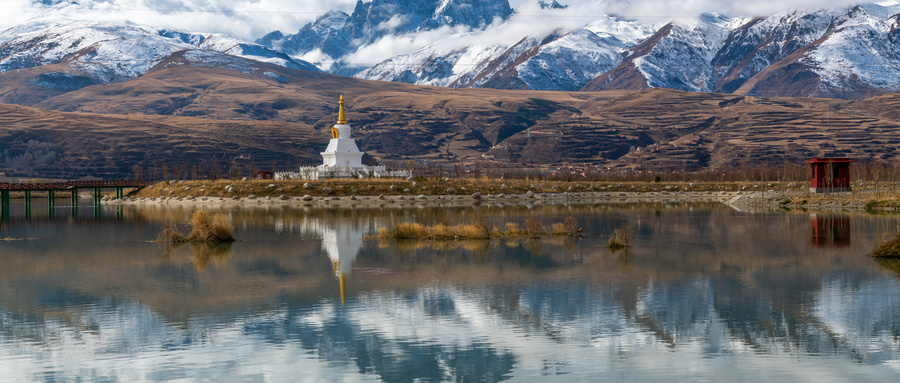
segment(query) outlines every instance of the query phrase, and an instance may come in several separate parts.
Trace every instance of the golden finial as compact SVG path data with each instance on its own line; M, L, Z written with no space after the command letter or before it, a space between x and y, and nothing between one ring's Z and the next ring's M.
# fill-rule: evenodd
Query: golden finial
M339 106L339 114L337 124L342 125L346 125L347 123L345 116L343 94L340 95Z

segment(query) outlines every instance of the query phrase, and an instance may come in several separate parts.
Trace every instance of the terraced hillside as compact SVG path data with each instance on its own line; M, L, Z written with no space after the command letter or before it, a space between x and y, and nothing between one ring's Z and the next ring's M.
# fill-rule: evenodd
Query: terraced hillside
M290 165L312 161L325 146L309 138L312 130L308 126L294 123L249 121L220 121L181 117L147 116L138 115L126 116L65 113L5 104L0 104L0 170L10 176L58 178L64 179L90 176L102 178L118 178L136 175L156 178L176 176L181 178L202 177L212 174L224 175L232 169L246 173L284 161L291 161Z
M376 161L405 164L408 160L450 163L498 162L504 165L536 165L589 164L608 168L670 170L723 169L786 163L800 163L813 156L848 156L860 161L898 159L897 145L900 141L900 95L890 94L859 101L804 98L765 98L656 89L640 91L572 92L515 91L487 89L454 89L362 80L259 64L260 71L243 72L178 63L176 59L128 82L89 86L60 94L28 97L33 88L25 87L8 72L0 75L0 94L14 94L41 110L10 106L0 108L0 172L30 176L130 176L135 165L148 169L214 167L224 173L235 168L285 168L320 163L319 151L326 145L336 116L338 95L344 93L350 122L360 147Z

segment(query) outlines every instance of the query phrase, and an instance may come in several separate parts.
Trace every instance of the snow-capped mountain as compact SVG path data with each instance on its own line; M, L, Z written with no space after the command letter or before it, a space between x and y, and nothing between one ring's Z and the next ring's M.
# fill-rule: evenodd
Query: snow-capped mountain
M472 33L458 36L457 41L444 41L426 47L412 53L392 58L371 67L355 75L360 78L456 87L491 87L511 89L531 89L578 90L592 79L612 69L621 62L621 54L628 47L633 46L653 33L653 29L638 22L617 20L608 16L600 19L583 28L568 32L557 30L544 35L525 38L510 47L499 45L466 45L478 40Z
M659 25L648 25L637 21L605 16L583 28L528 36L511 45L478 43L491 31L473 31L443 39L413 52L390 58L356 74L360 78L457 87L483 87L513 89L570 90L641 89L652 87L663 87L689 91L722 92L770 96L810 96L857 98L900 89L900 53L895 48L900 40L900 7L867 4L813 12L791 11L760 18L747 19L707 13L695 20L680 20Z
M275 31L257 40L259 44L327 66L331 72L352 74L366 67L350 61L352 54L367 46L376 44L383 40L446 28L456 31L478 30L509 17L513 12L507 0L374 0L365 4L360 0L351 14L338 11L329 12L303 27L295 34L285 35L280 31Z
M126 81L142 75L177 52L188 51L199 51L209 53L202 57L234 56L296 69L319 71L318 67L257 44L244 41L221 34L200 34L133 24L71 19L72 9L78 5L70 1L55 1L50 11L0 32L0 72L64 63L65 69L39 75L32 84L68 91L82 86ZM53 10L61 12L65 17L58 17Z
M724 92L768 96L812 96L842 98L858 98L889 91L900 91L900 54L895 47L898 42L897 20L900 7L885 7L872 4L808 13L793 11L755 19L708 23L707 27L690 29L670 24L635 48L633 54L615 69L591 81L583 90L661 87L684 90Z
M871 4L814 11L787 11L759 18L736 18L707 12L696 19L661 20L656 25L613 15L590 16L590 22L567 23L577 12L555 1L531 1L513 12L507 0L359 0L351 14L331 10L299 29L295 35L274 31L252 43L221 33L196 33L177 28L146 26L124 20L120 22L78 19L81 5L72 0L39 0L41 13L31 19L0 32L0 72L63 63L72 73L54 67L54 73L35 80L40 85L62 90L95 84L124 81L141 75L179 51L193 50L204 53L178 57L204 57L220 63L215 54L229 55L297 69L329 72L369 79L451 87L584 91L662 87L691 91L718 92L768 96L808 96L859 98L900 89L900 5L886 6Z

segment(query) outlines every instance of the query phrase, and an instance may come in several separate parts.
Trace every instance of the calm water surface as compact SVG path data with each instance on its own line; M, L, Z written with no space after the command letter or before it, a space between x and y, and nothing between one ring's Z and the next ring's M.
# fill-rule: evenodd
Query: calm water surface
M450 381L811 381L896 381L900 376L900 264L872 260L866 254L900 225L898 217L884 216L741 212L716 204L636 204L444 209L290 209L277 207L227 210L240 242L218 247L185 245L173 248L153 242L166 221L186 222L189 210L145 207L78 212L58 208L53 217L36 203L29 219L14 205L8 221L0 222L0 382L99 381L344 381L427 382ZM585 231L584 239L382 243L362 238L393 222L468 222L479 213L497 225L536 217L548 225L573 214ZM609 233L626 222L635 228L634 247L627 251L611 252L604 247Z

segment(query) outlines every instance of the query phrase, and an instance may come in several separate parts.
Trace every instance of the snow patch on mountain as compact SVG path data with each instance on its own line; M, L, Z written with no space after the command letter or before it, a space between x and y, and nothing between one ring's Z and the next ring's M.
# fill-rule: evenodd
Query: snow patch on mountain
M604 17L584 28L570 32L555 40L541 46L538 53L515 67L520 77L533 90L560 90L575 91L580 89L590 80L616 67L622 61L622 53L628 48L651 35L655 29L636 21L620 20L608 16Z
M0 71L32 67L50 64L66 60L73 67L91 74L102 83L124 81L141 75L176 51L194 48L180 41L160 36L157 31L149 27L112 25L83 21L77 21L63 25L22 34L0 45Z
M708 13L696 20L681 20L673 24L669 34L661 39L648 54L634 59L634 64L647 80L647 84L652 87L662 87L692 91L709 92L713 87L711 62L736 20L717 14Z
M168 30L161 30L147 26L114 24L90 21L75 21L66 23L40 23L51 26L35 30L31 28L13 28L14 31L31 31L19 33L0 45L0 72L64 62L72 69L83 73L98 83L123 82L142 75L176 52L188 50L205 50L210 52L202 58L207 59L216 55L232 55L296 69L319 71L315 66L292 58L284 54L264 47L219 34L205 35ZM85 83L80 78L78 84Z
M578 90L591 79L615 67L621 60L621 55L624 50L653 33L653 28L636 21L620 20L613 17L605 16L585 27L568 32L557 30L545 35L532 36L522 39L510 46L498 44L465 44L472 41L490 41L490 34L502 32L504 26L479 33L458 34L408 54L393 57L358 73L355 77L368 79L407 82L431 85L463 87L480 87L501 81L513 88L525 87L538 90ZM504 82L495 78L503 73L514 73L516 78Z
M840 93L842 89L854 87L861 83L883 89L900 89L900 53L896 48L900 36L894 28L894 21L890 17L900 11L897 7L882 7L874 5L853 7L844 14L839 16L826 39L815 47L802 61L811 66L814 72L820 76L823 90L831 94Z

